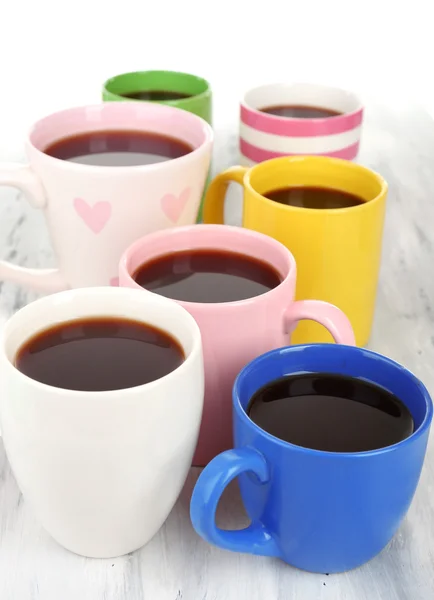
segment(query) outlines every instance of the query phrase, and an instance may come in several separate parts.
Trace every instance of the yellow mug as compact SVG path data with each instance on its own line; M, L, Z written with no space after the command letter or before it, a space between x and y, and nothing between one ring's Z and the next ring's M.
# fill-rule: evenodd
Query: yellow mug
M382 177L369 169L345 160L320 156L292 156L272 159L248 168L238 166L230 168L214 178L206 194L203 217L204 223L223 223L225 195L228 184L234 181L244 186L243 226L268 235L283 243L294 255L298 268L297 299L317 298L334 304L347 314L353 326L357 345L364 346L369 340L373 319L381 255L382 238L387 192L387 184ZM265 197L272 190L302 186L334 189L352 194L362 199L363 203L349 208L329 209L312 209L281 204ZM315 322L303 321L297 327L292 337L292 343L333 342L330 334Z

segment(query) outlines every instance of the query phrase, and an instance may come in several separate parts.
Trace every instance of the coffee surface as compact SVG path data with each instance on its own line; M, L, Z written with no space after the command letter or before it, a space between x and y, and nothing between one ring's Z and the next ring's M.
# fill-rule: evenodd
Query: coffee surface
M381 387L363 380L340 375L315 373L287 376L273 381L259 389L252 397L247 409L248 415L261 429L282 440L302 447L331 452L362 452L386 447L399 442L411 435L414 428L413 418L409 410L399 398Z
M145 263L132 275L136 282L144 288L169 298L183 301L207 303L218 303L242 300L260 295L279 285L282 281L279 273L269 264L242 254L214 249L196 249L176 252L160 256Z
M290 187L277 189L268 191L263 194L267 198L281 204L297 207L315 209L333 209L348 208L361 205L365 203L363 199L350 193L335 189L329 188L302 186L297 187Z
M137 91L119 94L124 97L129 98L134 100L151 101L157 102L168 101L181 100L186 99L191 97L191 95L185 93L168 90L141 90Z
M65 322L37 333L23 344L16 354L15 363L17 369L32 379L51 386L70 390L91 391L105 391L122 389L142 385L161 378L177 368L185 359L183 350L178 341L167 333L157 328L132 320L110 317L80 319Z
M341 112L325 108L312 106L298 105L275 105L261 108L260 111L271 115L288 118L307 119L321 119L339 116L343 114Z
M44 150L45 154L59 159L82 164L97 166L134 166L147 165L181 157L193 151L191 146L179 139L152 132L130 130L109 130L107 131L92 131L60 139L49 146Z

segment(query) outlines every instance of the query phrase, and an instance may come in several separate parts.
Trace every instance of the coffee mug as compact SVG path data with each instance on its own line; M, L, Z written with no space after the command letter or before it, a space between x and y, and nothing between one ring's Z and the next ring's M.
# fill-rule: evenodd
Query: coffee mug
M195 529L206 541L228 550L275 557L303 570L321 573L343 572L361 565L375 556L387 545L397 530L409 507L417 486L425 455L433 411L432 401L424 385L408 370L384 356L356 347L318 344L281 348L258 357L241 371L235 383L233 393L234 448L216 457L201 474L194 489L191 502L191 518ZM398 396L411 412L414 422L414 433L399 443L375 450L356 453L323 452L285 442L264 431L249 418L246 409L253 394L264 385L282 376L306 372L335 373L359 378L376 384ZM246 529L233 531L222 530L215 525L215 514L219 500L227 484L238 476L243 503L252 522Z
M248 299L231 302L209 303L178 301L195 319L201 329L205 366L205 394L204 411L197 450L194 459L194 465L204 465L219 452L232 446L231 389L236 376L242 367L255 357L271 349L289 344L293 328L301 319L313 319L326 328L337 343L354 344L354 336L347 317L338 309L328 303L314 300L294 301L297 273L296 264L292 255L283 245L269 237L246 229L227 226L196 225L192 227L175 228L169 231L155 233L138 240L125 251L120 262L119 278L121 286L140 288L133 276L138 267L147 261L173 252L201 248L235 252L267 263L278 272L281 279L280 285L263 294Z
M196 75L174 71L160 70L152 70L126 73L115 76L107 80L103 86L102 96L104 101L154 101L182 109L195 114L211 124L212 120L212 96L210 84L204 79Z
M293 253L299 272L296 294L298 300L313 297L335 304L348 316L354 329L357 345L364 346L369 340L373 320L381 256L382 238L386 204L387 184L381 176L369 169L348 161L324 157L286 157L267 161L251 168L235 167L228 169L215 178L208 189L204 205L204 223L223 223L225 194L228 184L234 180L244 187L243 226L271 236L282 243ZM350 208L314 209L288 205L268 199L265 195L272 190L305 186L317 188L327 188L352 194L360 198L361 204ZM330 335L314 323L301 323L293 335L293 343L331 342Z
M290 155L323 155L351 160L356 158L359 148L363 115L363 108L360 100L351 92L326 86L304 83L264 85L250 90L245 94L240 106L240 163L245 166L252 166L265 160ZM279 116L289 107L301 108L305 118ZM330 114L318 118L312 117L309 113ZM262 110L269 109L277 114L271 114ZM301 111L294 110L291 114L296 114Z
M1 387L0 420L5 449L13 472L24 497L44 527L57 542L73 552L90 557L113 557L128 553L147 543L160 528L174 505L186 479L197 440L203 405L203 355L199 328L187 311L175 303L154 295L126 289L104 287L65 291L47 296L28 305L12 316L5 325L0 350ZM147 384L120 390L89 392L58 388L33 380L15 367L14 362L18 349L35 334L60 323L95 316L122 317L158 327L178 340L184 351L185 361L168 375Z
M26 142L29 165L0 164L0 184L15 186L24 192L32 206L44 210L50 236L59 264L59 269L28 269L0 261L0 280L10 280L47 292L71 288L104 285L116 285L118 264L121 253L133 240L154 230L195 223L209 167L213 135L210 126L197 116L172 107L146 103L107 103L99 105L68 109L43 118L32 127ZM54 142L83 132L114 131L150 132L175 137L191 146L193 151L181 157L156 164L137 166L93 166L55 158L43 152Z

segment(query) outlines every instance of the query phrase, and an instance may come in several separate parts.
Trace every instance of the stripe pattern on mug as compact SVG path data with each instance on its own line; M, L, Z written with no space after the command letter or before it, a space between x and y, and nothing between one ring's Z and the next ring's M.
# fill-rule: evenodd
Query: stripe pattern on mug
M359 150L363 113L363 107L355 95L343 90L316 85L304 84L276 84L263 86L248 91L240 105L240 159L243 165L250 166L269 159L291 155L322 155L351 160L355 159ZM322 118L292 118L276 116L259 110L268 107L285 105L311 106L334 110L341 113L337 116Z

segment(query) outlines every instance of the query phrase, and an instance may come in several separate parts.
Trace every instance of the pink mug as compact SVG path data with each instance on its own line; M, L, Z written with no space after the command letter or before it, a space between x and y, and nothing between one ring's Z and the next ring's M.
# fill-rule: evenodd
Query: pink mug
M119 276L120 286L140 287L133 277L139 266L151 259L174 252L198 248L229 250L269 263L280 274L282 281L278 286L261 295L244 300L224 303L200 303L176 301L194 317L201 330L205 365L205 399L203 416L197 449L193 461L195 466L203 466L219 453L232 446L232 421L231 394L234 381L240 370L254 358L270 350L289 344L292 331L300 320L307 319L316 321L328 329L336 342L351 345L355 343L354 334L348 318L336 307L326 302L315 300L295 301L296 264L293 256L287 248L269 236L246 229L222 225L197 225L175 228L150 234L138 240L125 251L120 261Z
M26 141L27 165L0 164L0 185L13 186L23 191L31 205L43 211L52 243L58 262L58 269L31 269L0 260L0 281L8 280L48 293L72 288L117 285L118 262L123 250L138 237L157 230L194 223L197 217L211 158L213 135L211 127L199 117L183 110L154 103L136 102L114 102L66 109L43 118L32 126ZM62 139L84 133L113 130L122 131L148 132L177 138L191 147L192 151L180 157L157 163L132 166L101 166L78 163L53 157L45 152L50 145Z

